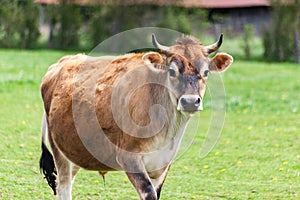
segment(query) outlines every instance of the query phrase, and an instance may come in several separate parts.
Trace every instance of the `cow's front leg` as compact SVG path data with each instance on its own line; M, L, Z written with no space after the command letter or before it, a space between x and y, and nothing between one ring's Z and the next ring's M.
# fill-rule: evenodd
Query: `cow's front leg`
M149 176L145 173L136 173L126 172L127 175L129 179L134 186L136 190L139 195L141 200L157 200L157 195L156 191L151 182Z
M157 194L157 199L160 199L161 189L164 182L166 178L168 171L170 167L170 163L169 165L162 169L157 171L151 172L150 171L149 175L151 178L151 180L153 184Z
M134 156L122 155L124 156L119 156L117 159L122 168L123 168L129 179L135 188L141 200L157 200L157 193L152 183L150 178L147 173L145 169L145 167L140 156Z

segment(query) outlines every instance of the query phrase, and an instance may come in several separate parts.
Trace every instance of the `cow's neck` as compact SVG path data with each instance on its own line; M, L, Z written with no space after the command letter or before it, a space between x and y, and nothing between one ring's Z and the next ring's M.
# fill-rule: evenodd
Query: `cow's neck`
M176 105L173 105L171 98L170 93L168 88L163 86L167 84L165 83L161 83L160 85L156 84L149 85L150 89L150 95L152 103L150 104L154 105L157 104L163 107L165 112L166 116L158 116L158 117L154 119L159 121L164 120L165 123L163 128L161 132L159 133L161 134L160 139L162 139L166 142L168 142L172 140L180 140L178 141L173 141L176 143L180 143L180 141L187 123L191 116L183 114L177 110ZM158 78L161 80L167 80L167 78L163 76L167 74L162 74Z

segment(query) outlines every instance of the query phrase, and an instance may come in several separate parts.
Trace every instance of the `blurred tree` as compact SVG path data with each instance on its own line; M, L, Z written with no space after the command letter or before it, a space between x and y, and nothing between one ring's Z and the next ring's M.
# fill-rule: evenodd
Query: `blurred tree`
M39 28L38 5L34 4L32 0L25 0L21 1L15 0L2 0L0 6L0 46L8 48L33 48L36 44L40 35Z
M242 47L243 48L246 59L250 59L251 57L251 43L253 42L254 36L254 27L250 24L245 24L244 27L244 31L242 35L243 40Z
M158 18L158 14L160 7L152 5L126 5L112 4L114 5L98 6L94 6L89 9L90 14L89 25L89 36L94 46L98 45L99 43L110 36L126 30L147 26L154 26ZM133 39L127 42L135 42ZM110 47L113 49L118 47Z
M120 32L139 27L143 25L145 13L147 12L147 7L142 5L140 6L135 6L113 5L106 6L95 6L90 8L91 16L89 24L89 34L92 41L92 45L95 46L105 39L112 35L114 35Z
M192 30L191 27L191 25L188 18L188 13L187 9L176 7L163 7L162 9L161 7L162 14L160 22L157 23L157 26L171 29L179 31L186 34L190 34Z
M48 5L46 9L47 14L46 17L49 21L50 27L48 43L49 48L67 49L74 48L78 48L80 45L80 41L79 32L81 27L82 17L80 10L80 6L73 4L68 4L66 0L61 0L59 5Z
M24 48L33 48L36 44L40 35L39 26L39 19L38 14L39 12L38 5L34 4L32 0L24 0L26 1L21 1L22 8L23 22L23 26L19 26L19 31L21 39L21 47Z
M18 2L16 1L2 0L0 6L0 46L3 47L16 47L18 42L17 43L18 37L18 26L22 23L22 19L18 18L18 13L21 13L21 9L18 5Z
M75 47L79 47L79 32L81 25L81 20L80 7L76 5L67 5L66 0L61 0L61 3L59 7L59 22L60 24L57 37L58 46L63 49L71 48Z
M100 42L107 38L110 34L110 25L109 27L110 21L111 23L113 19L112 15L108 15L110 8L106 7L98 6L94 6L90 8L89 9L90 18L89 20L88 35L90 39L91 46L93 47L97 46Z
M294 20L295 20L293 24L294 32L294 42L293 40L294 46L294 59L295 63L299 63L299 35L300 23L299 19L300 15L300 0L294 0L295 4L295 6L293 8L292 12L294 12Z
M270 26L268 29L264 28L264 34L263 38L264 48L264 56L267 60L274 61L286 61L292 59L292 55L294 55L294 61L299 63L299 47L298 32L300 27L299 22L299 17L300 7L299 0L289 0L291 1L285 0L286 1L278 0L273 0L272 2L273 8L273 12Z

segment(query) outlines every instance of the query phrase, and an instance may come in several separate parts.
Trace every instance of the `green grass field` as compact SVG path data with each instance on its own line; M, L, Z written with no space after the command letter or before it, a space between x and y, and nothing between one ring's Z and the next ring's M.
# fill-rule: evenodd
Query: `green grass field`
M200 126L192 144L187 151L174 162L170 170L162 192L162 199L279 199L300 199L300 70L300 66L286 63L274 64L259 62L237 61L222 75L226 89L226 118L221 137L213 150L204 158L200 158L199 151L210 122L210 111L209 107L200 114ZM41 80L49 65L55 62L69 52L46 51L0 50L0 195L0 199L55 199L50 188L39 171L38 162L40 155L40 128L43 111L39 88ZM73 191L73 199L138 199L136 193L123 172L114 172L106 174L106 185L104 186L102 179L97 173L81 170L76 178Z

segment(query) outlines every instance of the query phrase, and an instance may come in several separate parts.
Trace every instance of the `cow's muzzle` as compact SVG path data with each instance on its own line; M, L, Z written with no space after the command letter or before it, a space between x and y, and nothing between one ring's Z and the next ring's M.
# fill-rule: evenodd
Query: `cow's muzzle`
M203 107L202 100L199 95L182 95L179 100L178 103L177 110L186 112L193 113L200 110L203 110Z

